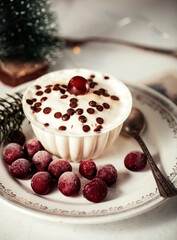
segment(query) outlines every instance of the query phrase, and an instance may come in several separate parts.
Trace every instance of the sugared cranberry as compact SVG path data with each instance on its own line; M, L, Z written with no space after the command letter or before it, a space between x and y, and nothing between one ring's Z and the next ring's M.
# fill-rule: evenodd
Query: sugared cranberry
M71 79L67 87L67 91L71 94L73 94L77 96L78 95L84 95L88 93L90 89L89 81L84 78L80 76L76 76L72 78Z
M19 130L14 130L16 131L13 131L12 135L10 137L10 142L12 142L20 144L22 146L23 146L26 140L26 138L23 132Z
M41 151L36 152L33 156L32 160L36 167L37 171L46 171L48 168L49 163L52 161L52 155L46 151L45 150L41 150Z
M24 151L21 145L20 145L16 143L8 143L10 144L6 145L3 151L3 159L6 163L10 165L16 160L19 158L23 158L24 156Z
M50 174L50 173L43 171L39 172L36 172L38 173L34 174L31 180L31 186L34 192L42 195L49 193L52 189L53 185L53 180Z
M92 181L84 185L83 192L83 196L88 200L95 203L101 202L106 196L108 191L107 188L107 186L105 182L99 178L94 178Z
M24 147L25 153L26 154L28 159L32 160L33 155L37 152L44 149L42 145L38 140L34 139L31 139L27 141Z
M58 160L54 160L49 164L48 169L48 170L51 174L52 175L57 179L65 172L68 171L72 171L72 167L71 165L68 161L61 159L56 159Z
M140 171L145 168L145 167L147 163L147 159L145 155L145 154L140 151L131 151L131 152L127 154L124 160L125 167L130 170L133 171Z
M20 179L29 179L32 175L34 172L34 166L29 160L22 158L15 160L12 164L10 170L13 176Z
M116 182L118 174L117 175L117 170L115 168L112 164L105 164L107 165L100 166L98 169L96 176L97 177L103 180L107 185L107 186L111 186L112 185Z
M81 185L79 177L74 173L72 172L64 172L60 177L58 183L58 187L61 193L66 196L72 196L76 195L80 191L80 187Z
M94 162L90 160L84 160L86 161L82 161L79 166L79 171L82 176L90 180L91 180L95 177L97 170L97 168L95 162Z

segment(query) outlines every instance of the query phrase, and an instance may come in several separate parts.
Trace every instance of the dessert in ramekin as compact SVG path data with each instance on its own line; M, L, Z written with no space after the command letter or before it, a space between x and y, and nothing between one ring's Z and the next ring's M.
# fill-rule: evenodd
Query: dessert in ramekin
M113 77L100 72L83 69L67 69L50 73L43 76L34 81L32 86L28 87L23 96L23 109L26 116L29 120L36 136L45 148L51 153L59 157L70 161L79 162L86 159L95 159L112 146L119 134L123 123L130 113L132 106L132 98L129 89L120 81Z

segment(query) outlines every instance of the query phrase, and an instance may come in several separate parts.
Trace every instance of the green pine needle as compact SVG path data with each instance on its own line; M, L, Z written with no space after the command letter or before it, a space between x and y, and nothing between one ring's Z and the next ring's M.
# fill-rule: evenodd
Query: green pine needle
M9 141L12 135L15 130L20 130L24 119L25 119L25 116L22 107L22 101L21 103L22 98L22 94L21 93L17 93L13 96L8 94L7 93L8 99L0 98L0 144L5 143Z

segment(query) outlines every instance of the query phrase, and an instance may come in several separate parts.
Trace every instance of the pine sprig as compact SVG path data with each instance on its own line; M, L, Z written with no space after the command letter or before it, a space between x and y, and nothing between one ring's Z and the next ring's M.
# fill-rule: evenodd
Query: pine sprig
M21 103L22 98L22 94L21 93L17 93L13 96L8 94L7 93L8 99L2 98L0 98L0 144L3 143L5 143L9 141L12 135L15 130L20 130L24 119L25 119L25 116L22 107L22 101Z

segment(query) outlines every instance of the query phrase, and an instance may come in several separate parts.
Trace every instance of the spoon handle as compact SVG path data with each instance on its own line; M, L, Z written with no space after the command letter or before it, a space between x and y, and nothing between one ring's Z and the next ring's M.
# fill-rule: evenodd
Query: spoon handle
M147 160L151 168L152 172L157 184L160 195L165 198L169 197L173 197L173 196L177 195L177 190L174 186L170 181L166 179L157 166L152 157L147 147L144 142L140 136L134 136L134 137L138 142L143 151L147 158Z

